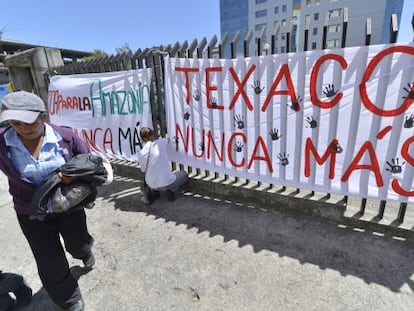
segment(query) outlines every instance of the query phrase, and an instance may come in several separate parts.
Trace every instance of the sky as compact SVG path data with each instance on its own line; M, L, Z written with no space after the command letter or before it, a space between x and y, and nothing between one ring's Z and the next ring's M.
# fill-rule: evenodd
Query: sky
M4 29L2 38L22 41L26 43L84 51L103 50L110 54L114 54L116 49L128 44L133 51L159 45L182 43L186 40L190 43L195 39L201 41L205 36L208 41L215 35L220 38L219 0L98 0L72 0L68 1L60 0L14 0L10 1L0 0L0 30Z
M414 36L412 24L412 19L414 11L414 0L404 0L404 5L401 20L398 38L398 42L406 42L413 41Z
M133 51L154 46L182 43L187 40L189 44L195 39L201 41L204 37L209 42L215 34L220 41L220 25L219 0L117 0L113 1L83 0L72 0L68 1L56 0L14 0L10 1L0 0L0 29L3 33L2 38L31 44L84 51L102 50L109 54L116 54L116 49L128 44ZM405 0L398 38L398 42L407 42L413 40L413 32L411 24L411 20L414 9L414 0Z

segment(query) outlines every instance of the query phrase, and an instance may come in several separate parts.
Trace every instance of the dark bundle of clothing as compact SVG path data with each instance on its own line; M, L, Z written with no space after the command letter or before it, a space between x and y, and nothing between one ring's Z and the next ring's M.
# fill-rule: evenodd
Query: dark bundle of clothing
M0 311L14 310L14 306L18 307L22 307L26 306L30 303L32 296L32 290L26 283L24 279L21 275L13 273L3 273L0 269ZM14 293L15 299L9 294L9 293Z
M85 207L90 208L92 207L97 195L97 186L111 183L113 178L113 173L109 161L93 154L89 153L75 155L69 162L63 165L56 171L50 174L42 183L35 192L31 204L31 218L42 220L47 214L54 213L60 213ZM77 178L74 182L69 184L64 184L58 174L60 171L65 176Z

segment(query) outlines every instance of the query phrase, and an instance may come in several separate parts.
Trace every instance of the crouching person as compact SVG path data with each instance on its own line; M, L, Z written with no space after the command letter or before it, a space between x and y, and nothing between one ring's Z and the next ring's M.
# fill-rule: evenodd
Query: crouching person
M188 173L182 170L173 172L171 171L170 162L168 157L167 146L170 141L168 138L164 138L156 139L153 130L147 127L142 127L140 131L140 136L143 142L143 146L138 155L138 159L141 171L145 174L144 181L143 202L147 204L151 204L153 200L159 196L159 191L165 191L169 201L175 200L175 192L177 192L180 186L184 184L188 179Z

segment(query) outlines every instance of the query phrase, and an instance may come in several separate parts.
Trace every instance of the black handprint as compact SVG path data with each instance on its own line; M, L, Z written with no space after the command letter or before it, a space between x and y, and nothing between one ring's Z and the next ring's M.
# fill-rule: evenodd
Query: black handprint
M190 112L189 109L186 109L183 117L184 117L185 120L189 120L190 116Z
M325 96L329 98L335 96L338 92L339 91L334 89L334 85L332 84L328 84L325 88L323 92L325 95Z
M214 97L213 96L210 100L210 103L212 108L216 108L217 106L217 99Z
M413 99L414 101L414 82L410 85L409 83L407 84L408 88L404 87L403 89L407 92L407 96L403 96L402 98L404 99L406 98Z
M205 145L203 143L199 143L199 150L204 151L205 149Z
M288 104L291 109L295 111L299 111L300 109L300 104L302 101L301 97L299 95L296 100L291 102L293 103L290 105Z
M274 141L279 139L282 135L279 136L278 131L279 133L279 130L274 128L275 129L271 129L269 132L269 136L270 135L272 140Z
M233 147L234 151L239 152L241 152L243 148L243 144L240 142L235 142L234 149Z
M404 128L410 128L414 127L414 114L410 114L410 116L407 116L405 117Z
M235 127L236 125L238 129L243 129L244 127L244 123L243 118L242 116L238 114L238 116L237 114L234 118L235 122Z
M277 156L280 161L279 164L283 166L287 166L289 163L289 159L288 161L289 154L288 154L285 152L281 153L279 153L278 156Z
M193 96L194 100L199 101L201 97L201 94L199 89L196 89Z
M307 121L309 125L308 127L313 128L311 129L316 128L317 128L318 124L316 119L312 116L306 116L305 119L306 123Z
M174 142L176 145L177 148L179 144L179 138L175 136L173 138Z
M387 171L389 171L394 174L395 173L401 173L402 171L402 165L406 164L405 163L405 160L400 166L399 162L399 158L395 158L397 159L391 159L392 163L391 163L388 161L385 162L388 164L389 168L386 168Z
M255 80L253 85L250 86L254 89L255 94L260 95L263 90L265 88L260 86L261 84L260 80Z
M329 146L330 149L336 153L338 153L338 154L343 152L343 149L337 141L336 140L332 142L331 143Z

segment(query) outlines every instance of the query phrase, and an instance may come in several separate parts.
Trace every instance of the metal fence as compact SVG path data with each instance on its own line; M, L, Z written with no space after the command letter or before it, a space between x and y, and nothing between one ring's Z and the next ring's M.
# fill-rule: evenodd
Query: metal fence
M239 31L228 43L228 34L224 34L220 42L215 35L209 41L205 38L199 41L195 38L190 44L186 41L172 45L155 47L143 49L139 49L134 53L128 52L90 60L73 62L60 67L52 68L47 72L45 78L48 81L52 75L62 75L105 72L149 68L153 69L150 98L154 127L160 136L166 136L166 122L164 108L164 55L181 58L224 58L224 50L230 50L231 58L237 58L236 51L238 46L242 45L245 57L249 56L250 47L255 44L256 55L260 56L263 52L263 43L264 29L255 37L253 30L248 31L246 37L241 42ZM272 55L283 44L285 52L290 52L291 41L291 33L288 28L284 42L275 39L280 27L276 24L270 43L269 50ZM393 14L390 23L390 38L389 43L395 43L398 35L397 16ZM341 47L345 47L346 43L348 24L347 10L345 9L343 14ZM400 224L404 222L408 203L400 203L397 217L395 221ZM365 36L365 45L371 45L371 21L369 17L366 21ZM186 169L191 173L208 176L213 174L218 178L218 173L187 167ZM303 50L307 52L310 24L307 19L305 28L304 39L302 43ZM376 218L383 219L387 201L380 201ZM326 43L328 30L328 25L326 21L323 27L322 44L323 50L327 47ZM359 216L363 216L367 205L367 198L360 199ZM343 197L342 201L346 204L349 197ZM281 185L283 191L287 188ZM302 189L296 189L297 194ZM324 197L329 198L329 193ZM226 180L230 176L224 176Z

